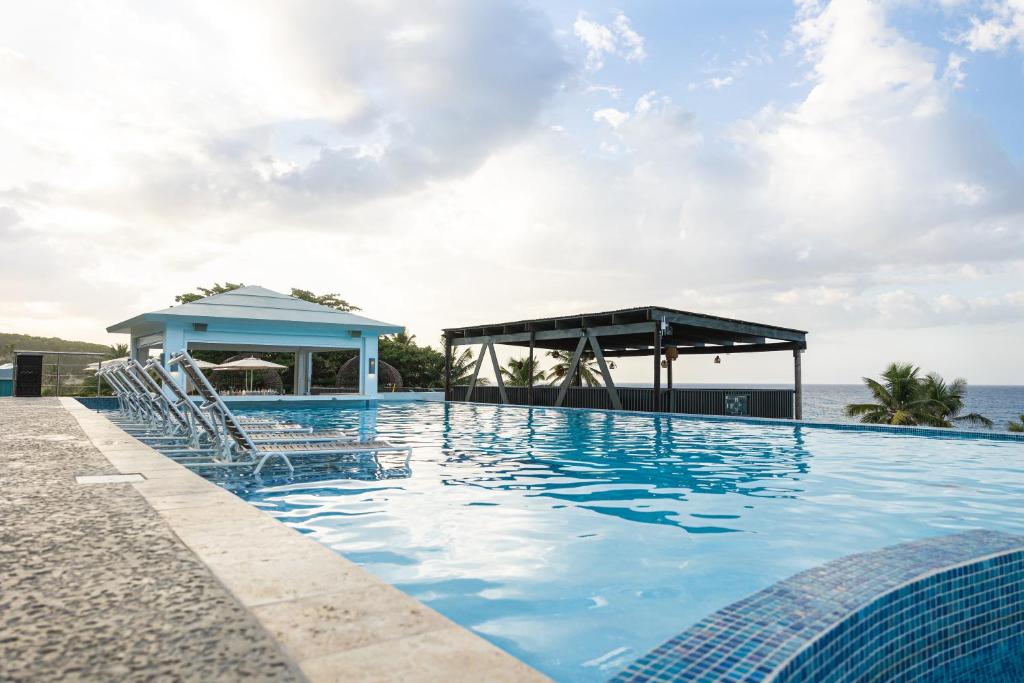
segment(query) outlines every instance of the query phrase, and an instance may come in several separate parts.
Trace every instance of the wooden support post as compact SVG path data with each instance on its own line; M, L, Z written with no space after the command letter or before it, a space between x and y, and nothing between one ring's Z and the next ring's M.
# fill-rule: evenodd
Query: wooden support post
M661 349L662 343L660 322L656 320L654 324L653 343L653 354L654 358L653 365L654 370L653 385L653 401L652 412L660 412L661 378L660 366L661 358Z
M793 349L794 363L794 418L797 420L802 420L802 367L801 354L804 352L800 349Z
M500 366L497 360L495 346L492 341L488 346L490 356L501 403L505 405L509 403L502 375Z
M555 406L559 407L563 405L564 399L569 387L573 380L576 369L580 361L587 339L585 336L581 336L579 340L570 364L567 369L565 377L561 385L556 399Z
M668 412L674 412L674 402L673 379L673 370L674 360L666 358L667 362L667 378L668 400Z
M452 389L451 384L452 356L452 347L450 337L446 334L444 337L445 350L444 369L444 401L451 401L451 393Z
M592 333L588 332L587 337L600 369L613 409L618 410L622 410L622 405L621 400L613 381L602 351L598 338Z
M487 350L491 343L489 339L484 342L481 348L479 356L475 365L473 374L470 381L464 401L469 402L476 384L478 376L486 354Z
M527 404L532 406L534 402L533 397L534 377L533 379L534 371L535 331L530 331L530 342L528 360L529 371L528 375Z

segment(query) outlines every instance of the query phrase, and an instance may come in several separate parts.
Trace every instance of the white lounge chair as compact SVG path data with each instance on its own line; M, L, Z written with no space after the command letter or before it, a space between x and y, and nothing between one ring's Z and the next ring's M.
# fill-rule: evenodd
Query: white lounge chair
M275 457L281 458L292 474L294 470L290 457L313 455L344 455L377 454L383 452L404 452L408 458L412 448L395 446L385 441L355 441L351 437L341 440L335 438L329 441L292 440L262 441L254 438L227 406L188 353L183 351L170 359L170 364L179 366L206 402L203 407L216 416L227 437L231 439L233 446L230 453L226 454L230 464L255 464L254 474L258 476L268 460Z

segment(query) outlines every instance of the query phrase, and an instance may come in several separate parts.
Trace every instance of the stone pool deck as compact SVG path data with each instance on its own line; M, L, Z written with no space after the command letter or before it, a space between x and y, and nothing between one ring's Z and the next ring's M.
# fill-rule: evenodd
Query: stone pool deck
M0 659L4 680L146 680L477 681L545 681L536 671L330 551L125 434L105 418L70 399L22 399L0 398ZM75 475L139 473L146 479L137 483L77 484Z

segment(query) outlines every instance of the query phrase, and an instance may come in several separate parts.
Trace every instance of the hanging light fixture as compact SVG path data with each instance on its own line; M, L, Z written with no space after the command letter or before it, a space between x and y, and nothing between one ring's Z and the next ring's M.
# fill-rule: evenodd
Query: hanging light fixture
M717 364L721 364L721 357L716 355L714 359L714 363Z

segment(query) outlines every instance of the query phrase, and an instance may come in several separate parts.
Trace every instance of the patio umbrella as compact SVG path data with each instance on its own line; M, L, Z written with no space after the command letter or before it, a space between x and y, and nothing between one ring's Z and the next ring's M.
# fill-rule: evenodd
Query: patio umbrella
M247 385L251 391L252 376L252 372L258 370L282 370L287 369L287 366L260 359L253 357L249 357L225 363L218 365L213 368L213 372L232 371L245 371L247 374Z
M129 357L120 357L122 358L110 359L106 359L101 362L105 365L108 365L118 363L124 363L131 359ZM82 371L90 372L94 372L98 371L100 364L98 362L85 365Z
M217 368L218 364L193 358L193 364L199 368L203 370Z

